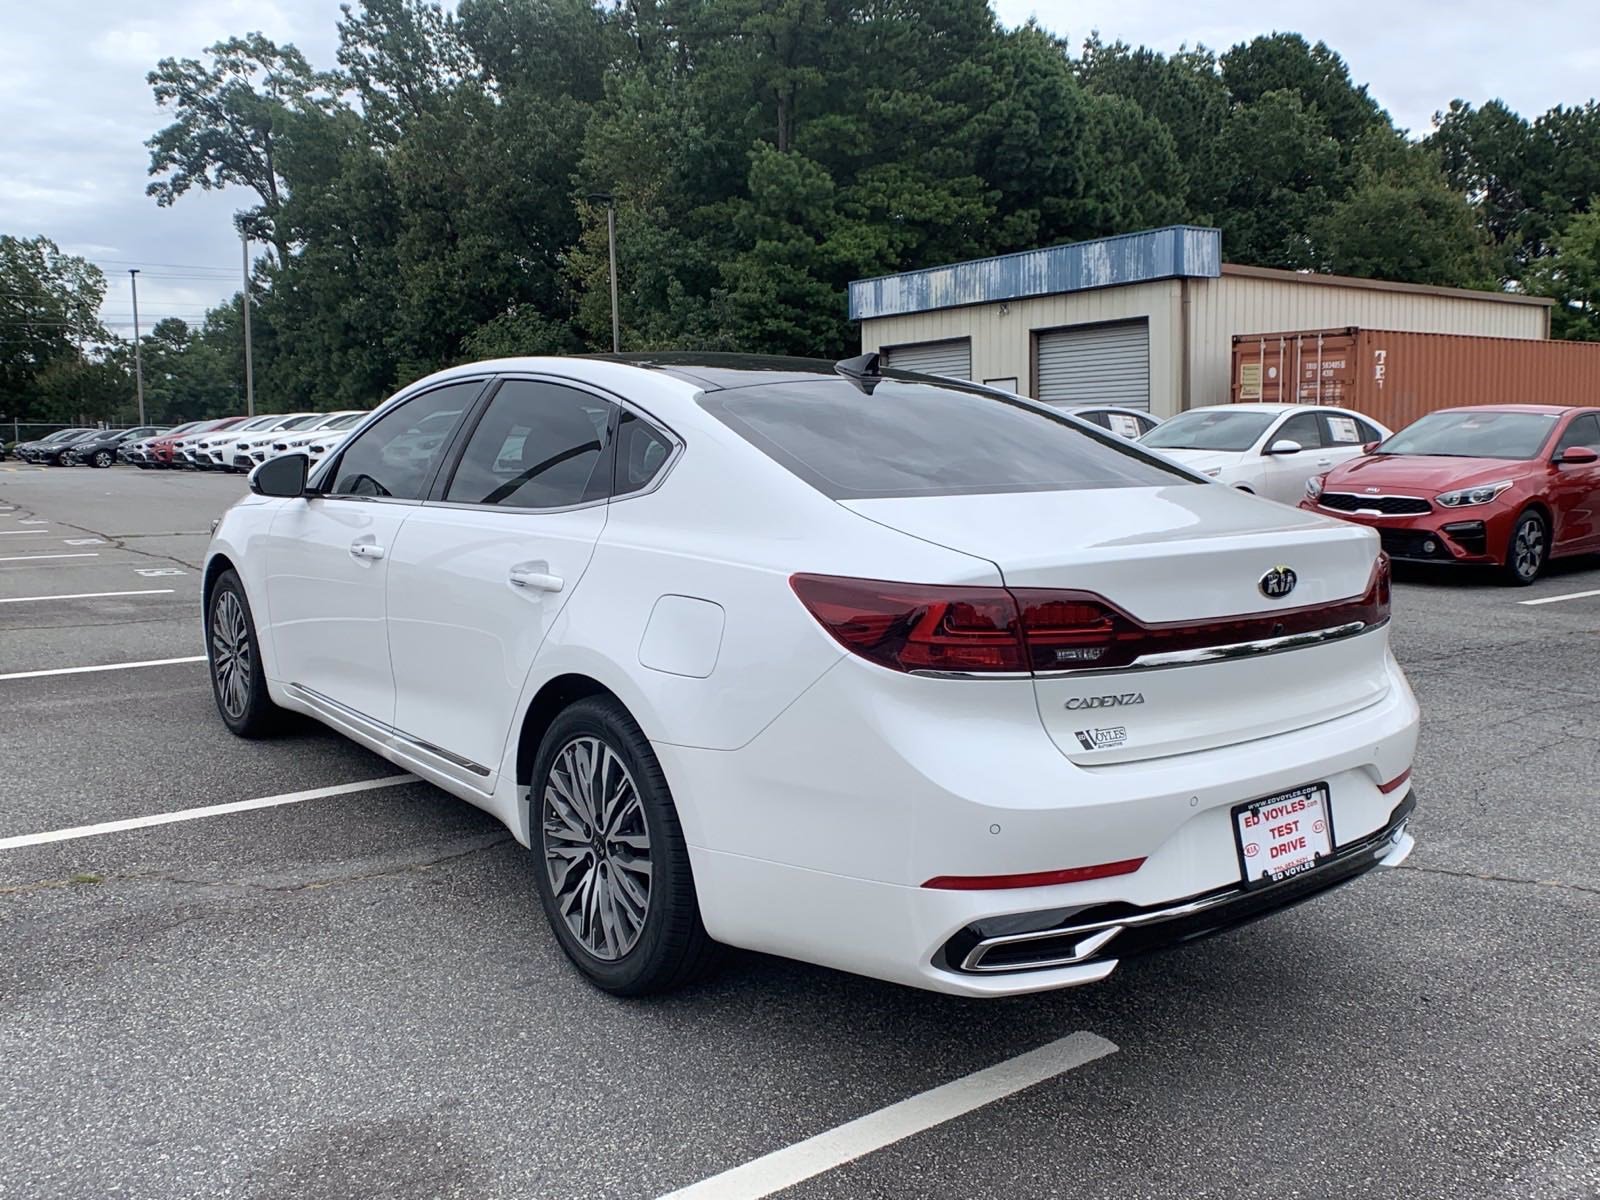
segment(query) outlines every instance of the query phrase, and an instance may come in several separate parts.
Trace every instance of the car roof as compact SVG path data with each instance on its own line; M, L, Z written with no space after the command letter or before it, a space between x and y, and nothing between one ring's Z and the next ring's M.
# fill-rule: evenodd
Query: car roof
M1582 406L1525 404L1495 404L1491 405L1474 405L1458 406L1434 411L1465 412L1475 411L1486 412L1529 413L1551 415L1559 415L1570 412L1599 411Z
M834 360L718 352L664 351L656 352L564 356L512 357L468 363L440 371L400 390L408 392L418 385L485 373L546 372L586 364L596 367L619 366L671 377L700 391L718 391L750 386L840 378ZM973 382L888 368L885 372L889 377L919 378L959 386L982 387Z
M1333 405L1319 405L1265 402L1249 402L1199 406L1185 411L1241 411L1279 414L1302 411L1330 411L1355 415L1363 415L1353 410Z

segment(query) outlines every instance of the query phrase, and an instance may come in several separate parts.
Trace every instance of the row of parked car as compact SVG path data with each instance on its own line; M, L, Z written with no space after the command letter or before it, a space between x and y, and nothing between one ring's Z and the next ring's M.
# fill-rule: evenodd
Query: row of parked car
M299 413L219 418L190 422L171 428L145 426L127 430L65 429L42 438L11 447L18 460L40 465L109 467L120 460L143 469L189 469L246 472L270 457L293 450L303 452L314 462L336 447L366 413L362 410L345 410L332 413Z

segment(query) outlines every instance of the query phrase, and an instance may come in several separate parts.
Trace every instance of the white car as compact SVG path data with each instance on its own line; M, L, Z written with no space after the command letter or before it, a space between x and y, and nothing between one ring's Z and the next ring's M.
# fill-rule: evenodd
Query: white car
M267 461L216 529L203 570L205 630L215 697L224 723L243 737L266 731L281 708L309 715L502 821L536 857L532 873L554 935L573 963L601 988L628 995L669 988L701 972L727 943L943 992L996 997L1104 979L1124 956L1240 923L1406 857L1418 709L1389 648L1389 567L1372 531L1211 486L1160 457L1033 402L938 379L878 375L876 354L839 364L673 354L630 361L519 357L454 368L413 384L378 409L308 480L302 454Z
M243 435L256 434L268 429L275 429L290 418L282 413L265 413L249 419L227 429L221 429L196 440L193 446L186 446L188 462L199 470L216 470L229 469L232 464L230 449Z
M329 414L317 422L289 433L280 433L264 451L258 448L256 461L293 451L305 453L314 464L331 445L336 444L367 414L367 410L343 410Z
M217 447L221 467L229 471L246 472L264 460L265 454L255 455L258 449L265 451L286 432L309 427L324 419L323 413L298 412L287 414L277 414L266 424L247 429L239 426L230 432L234 435Z
M1176 414L1140 438L1142 443L1194 470L1238 489L1288 504L1299 504L1307 480L1364 453L1363 445L1387 439L1391 431L1369 417L1331 406L1241 403L1200 407Z

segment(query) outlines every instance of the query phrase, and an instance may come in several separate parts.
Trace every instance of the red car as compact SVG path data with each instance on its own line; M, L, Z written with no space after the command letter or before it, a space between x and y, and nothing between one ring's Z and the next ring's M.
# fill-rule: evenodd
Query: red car
M1384 549L1395 559L1486 564L1500 567L1508 583L1532 584L1550 558L1600 551L1600 409L1538 405L1494 405L1441 410L1426 415L1360 457L1308 481L1300 507L1378 529Z
M174 447L177 442L194 435L226 428L243 421L244 417L236 416L192 423L179 430L172 431L168 436L151 441L146 452L150 465L163 469L172 467Z

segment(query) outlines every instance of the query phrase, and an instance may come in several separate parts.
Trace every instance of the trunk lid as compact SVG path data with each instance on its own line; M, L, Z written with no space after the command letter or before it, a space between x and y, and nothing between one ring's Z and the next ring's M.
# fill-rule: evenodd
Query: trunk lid
M858 500L843 503L858 514L905 533L994 562L1011 589L1060 589L1093 593L1143 625L1175 627L1227 618L1315 609L1363 596L1372 580L1378 538L1369 530L1249 496L1222 485L1176 485L1167 487ZM1376 702L1388 692L1386 631L1381 629L1335 641L1311 641L1285 650L1183 664L1040 673L1034 679L1041 720L1066 757L1085 765L1138 761L1269 736L1332 719ZM1265 575L1286 566L1297 578L1290 594L1270 597L1261 590ZM1260 627L1243 640L1261 640Z

